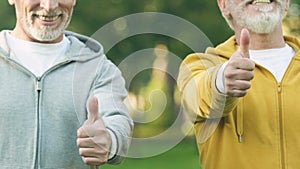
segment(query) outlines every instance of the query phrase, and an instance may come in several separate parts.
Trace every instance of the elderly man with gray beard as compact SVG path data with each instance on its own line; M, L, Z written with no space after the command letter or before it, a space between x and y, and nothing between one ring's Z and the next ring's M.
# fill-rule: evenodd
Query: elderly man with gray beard
M178 80L178 84L182 93L182 100L185 108L188 113L195 116L195 127L200 159L203 169L290 169L299 168L300 164L298 157L300 153L300 139L299 135L300 127L300 105L297 100L300 93L300 55L299 51L300 41L294 37L284 36L282 28L282 19L289 8L290 0L218 0L219 7L228 24L236 34L215 48L208 48L205 53L197 53L189 55L181 65Z
M0 32L0 97L0 169L77 169L96 168L107 163L112 164L120 164L124 159L129 147L131 134L133 129L133 122L123 101L127 94L124 80L119 69L110 61L106 57L102 45L94 39L73 32L65 31L72 17L73 8L76 4L76 0L8 0L9 4L15 6L16 18L16 24L13 30L4 30Z

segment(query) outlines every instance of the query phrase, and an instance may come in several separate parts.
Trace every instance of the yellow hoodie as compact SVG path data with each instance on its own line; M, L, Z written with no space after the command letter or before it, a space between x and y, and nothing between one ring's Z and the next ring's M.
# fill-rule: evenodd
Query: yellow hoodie
M200 160L203 169L296 169L300 168L300 52L299 54L300 42L296 38L290 37L285 37L286 42L296 51L296 53L283 77L282 82L278 83L274 76L267 69L257 64L254 71L254 78L251 82L252 85L245 97L241 98L229 97L218 92L215 85L216 74L220 67L238 48L234 36L224 43L214 48L208 48L205 54L198 53L189 55L181 65L178 78L178 84L182 94L183 104L186 110L190 115L194 115L196 135L200 156Z

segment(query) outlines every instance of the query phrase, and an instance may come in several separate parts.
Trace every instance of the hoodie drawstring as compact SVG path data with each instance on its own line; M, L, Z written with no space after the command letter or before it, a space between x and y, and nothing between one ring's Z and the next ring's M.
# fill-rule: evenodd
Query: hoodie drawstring
M239 143L242 143L243 141L243 131L244 133L243 125L243 108L244 100L242 97L237 106L237 129L238 139Z

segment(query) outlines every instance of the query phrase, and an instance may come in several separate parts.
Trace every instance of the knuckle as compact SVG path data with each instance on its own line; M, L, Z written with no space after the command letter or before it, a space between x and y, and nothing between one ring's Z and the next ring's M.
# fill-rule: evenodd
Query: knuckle
M241 57L241 53L238 51L235 52L235 54L234 52L230 58L230 60L234 60L240 58Z
M247 94L247 90L246 90L242 92L242 96L245 96Z
M244 88L244 90L247 90L251 88L251 83L250 85L246 85Z
M234 91L229 91L225 94L227 94L232 97L242 97L246 95L247 94L247 90L236 90Z
M76 144L79 148L81 146L81 142L78 138L76 141Z
M100 135L103 135L107 133L107 132L106 128L97 128L96 132Z
M229 88L230 89L226 89L225 91L225 95L226 94L230 96L233 96L234 95L234 91Z
M236 74L232 71L226 71L228 72L224 72L224 76L226 79L230 79L234 77L235 75Z
M235 97L244 97L246 94L247 93L240 93Z
M83 145L83 141L81 139L77 139L77 141L76 142L78 147L82 147Z
M254 74L253 71L243 71L241 74L242 79L246 81L249 81L253 79L254 78Z
M228 95L230 96L233 96L233 92L229 91L228 91L224 93Z
M102 164L104 164L108 162L108 158L105 156L104 158L100 158L98 161L99 165Z
M237 58L233 58L235 59L232 59L229 61L227 66L230 67L237 67L237 66L239 63Z
M247 67L250 67L248 68L253 70L255 67L255 62L249 59L247 59L247 63L246 61L247 65Z
M84 156L85 155L83 149L80 148L79 150L79 154L80 156Z
M90 162L88 158L82 157L82 158L84 162L85 163L89 165L90 165Z
M102 164L104 164L108 162L108 159L106 157L102 162Z
M254 77L254 71L251 71L250 74L250 79L251 81Z
M225 81L225 88L228 88L226 89L231 90L235 85L235 83L231 80L227 80L229 81Z
M249 81L245 81L244 84L243 89L246 90L251 88L251 82Z
M83 131L82 127L78 129L77 132L77 137L82 137L83 133Z
M247 89L243 90L241 90L240 93L240 97L242 97L246 95L247 93Z
M236 93L235 92L235 97L242 97L246 95L246 92L244 91L240 91Z
M97 158L93 157L92 158L84 157L82 158L85 164L86 163L88 165L102 165L106 163L107 163L108 160L106 159Z
M77 131L77 136L79 137L81 135L81 131L80 127Z
M247 86L245 87L248 89L252 88L251 87L251 82L248 82Z

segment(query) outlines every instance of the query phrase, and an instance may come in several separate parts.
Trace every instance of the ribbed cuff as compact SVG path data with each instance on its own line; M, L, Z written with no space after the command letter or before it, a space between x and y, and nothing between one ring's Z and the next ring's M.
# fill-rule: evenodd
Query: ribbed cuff
M218 71L216 79L216 87L217 89L220 93L225 94L224 78L224 70L228 63L228 61L224 63L223 64Z
M109 128L108 131L111 137L112 141L111 148L109 154L108 160L109 160L115 157L116 153L117 155L118 144L116 136Z

